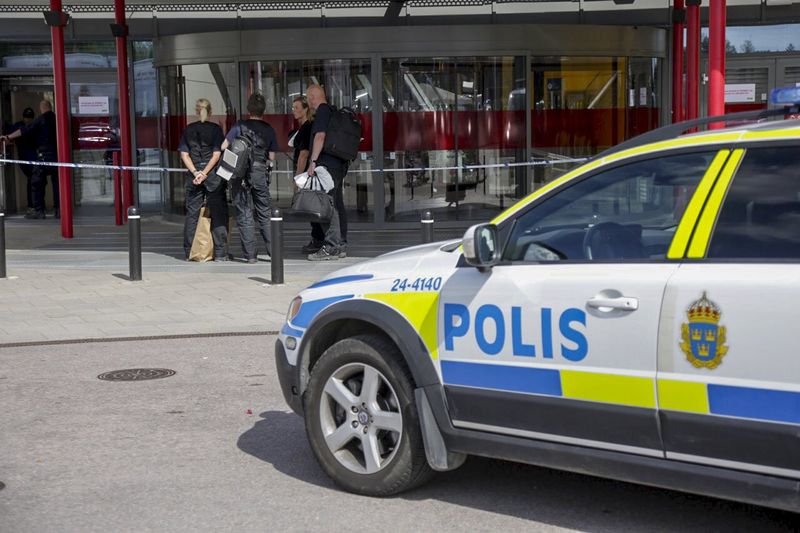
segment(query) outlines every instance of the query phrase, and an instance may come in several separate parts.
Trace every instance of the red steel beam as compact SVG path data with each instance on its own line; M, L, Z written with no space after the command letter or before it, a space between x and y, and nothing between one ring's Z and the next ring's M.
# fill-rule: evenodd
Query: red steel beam
M684 0L674 0L674 8L672 50L672 73L673 77L672 90L672 123L683 121L684 119L683 86L684 54L684 41L685 19L686 14Z
M725 103L724 99L725 87L725 64L726 42L726 0L713 0L710 5L709 12L709 79L708 102L708 116L719 116L725 114ZM717 129L723 127L724 123L714 123L709 125L709 129Z
M119 116L122 166L132 166L131 126L130 119L129 82L127 40L128 30L125 17L125 0L114 0L115 12L115 24L112 28L116 43L118 89L119 87ZM122 173L122 206L123 220L127 222L127 208L134 205L132 172L125 169Z
M123 224L123 215L122 200L121 175L120 171L118 169L114 169L112 173L113 177L114 193L115 224L119 226ZM113 166L120 166L120 155L119 151L114 151L112 156Z
M50 0L50 6L51 12L61 19L51 24L51 35L53 58L54 85L56 122L57 148L57 157L59 162L71 162L71 141L69 131L69 120L63 28L67 18L62 13L62 0ZM65 167L58 167L58 174L60 197L61 233L63 238L73 238L73 220L71 170Z
M699 80L700 40L700 0L687 0L687 24L686 67L687 74L686 87L686 119L690 120L698 118L699 110Z

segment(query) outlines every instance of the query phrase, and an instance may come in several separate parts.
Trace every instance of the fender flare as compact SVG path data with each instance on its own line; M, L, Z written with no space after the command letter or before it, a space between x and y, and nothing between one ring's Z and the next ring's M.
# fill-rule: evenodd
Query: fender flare
M372 324L383 332L396 344L413 376L417 387L441 384L434 362L418 333L401 314L385 304L375 301L363 299L351 299L336 303L326 308L316 316L303 335L298 351L298 359L296 367L297 379L300 394L304 393L309 377L310 352L313 340L320 331L333 322L341 320L358 320Z

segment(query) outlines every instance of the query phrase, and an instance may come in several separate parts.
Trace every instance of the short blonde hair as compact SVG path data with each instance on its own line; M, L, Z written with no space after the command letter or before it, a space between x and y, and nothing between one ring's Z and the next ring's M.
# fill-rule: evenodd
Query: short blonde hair
M199 98L196 102L195 110L200 119L200 122L206 122L212 113L212 108L211 104L209 100L205 98Z

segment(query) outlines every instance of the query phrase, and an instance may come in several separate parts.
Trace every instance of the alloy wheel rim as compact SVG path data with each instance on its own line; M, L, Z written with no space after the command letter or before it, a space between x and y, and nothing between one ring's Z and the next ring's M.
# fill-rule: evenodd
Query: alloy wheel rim
M373 474L385 468L393 459L400 445L403 426L397 395L385 376L372 366L360 363L350 363L339 368L327 379L320 401L320 422L324 440L329 450L340 464L349 470L361 474Z

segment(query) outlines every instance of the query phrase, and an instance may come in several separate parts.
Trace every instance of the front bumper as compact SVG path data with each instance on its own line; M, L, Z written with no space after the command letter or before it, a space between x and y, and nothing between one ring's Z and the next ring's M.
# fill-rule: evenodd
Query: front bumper
M302 415L302 400L299 390L299 376L296 366L291 365L288 361L282 339L277 339L275 346L275 357L277 374L285 401L293 411L299 415Z

